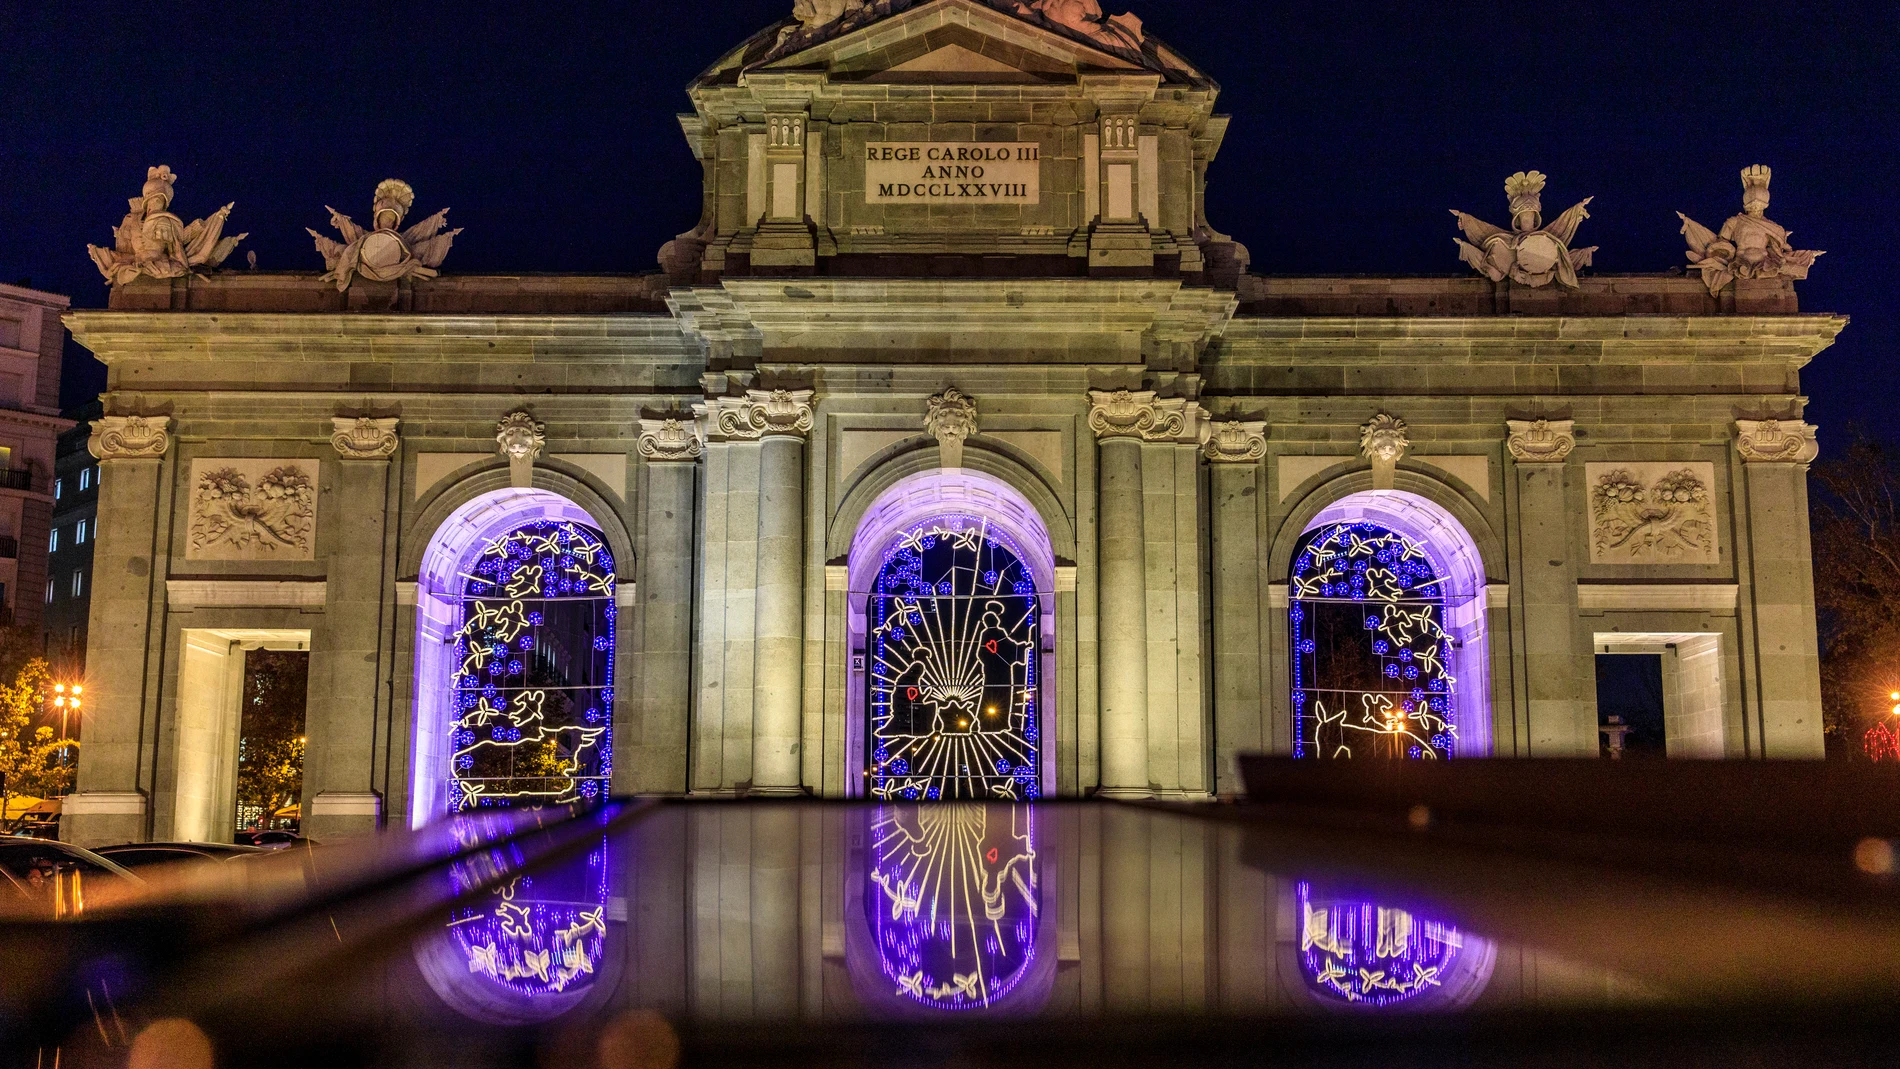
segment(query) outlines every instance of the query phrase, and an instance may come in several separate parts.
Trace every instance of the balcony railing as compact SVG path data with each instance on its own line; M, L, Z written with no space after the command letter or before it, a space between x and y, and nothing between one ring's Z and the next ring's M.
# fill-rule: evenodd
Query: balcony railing
M32 491L32 473L25 469L0 469L0 488L24 491Z

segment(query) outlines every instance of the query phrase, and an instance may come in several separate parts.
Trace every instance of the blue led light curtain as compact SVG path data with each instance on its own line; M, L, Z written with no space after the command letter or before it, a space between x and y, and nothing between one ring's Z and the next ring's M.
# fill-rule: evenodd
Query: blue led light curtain
M606 797L612 770L611 720L615 631L614 563L600 533L575 523L540 519L487 543L463 579L463 623L455 638L454 709L448 806L451 812L496 805L573 803Z
M1406 910L1366 901L1321 898L1307 882L1298 884L1298 897L1301 920L1301 966L1307 987L1324 1001L1373 1008L1394 1007L1440 1001L1434 994L1449 984L1460 989L1470 986L1467 969L1460 969L1468 938L1454 926L1417 916ZM1480 989L1488 973L1478 979Z
M1021 553L979 519L948 516L911 528L885 559L869 599L869 794L880 799L931 799L1027 800L1038 797L1041 736L1039 682L1039 598Z
M1447 591L1421 545L1406 536L1370 522L1328 524L1307 534L1296 551L1291 578L1292 691L1295 757L1447 758L1453 756L1458 738L1451 718L1455 683L1448 667L1453 645L1446 629Z

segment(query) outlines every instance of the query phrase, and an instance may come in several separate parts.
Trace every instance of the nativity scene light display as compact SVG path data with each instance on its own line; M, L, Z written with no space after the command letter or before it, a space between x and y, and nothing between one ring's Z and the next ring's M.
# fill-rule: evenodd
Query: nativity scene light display
M1041 745L1039 680L1040 600L1021 553L987 523L971 517L949 517L912 527L886 557L869 599L870 642L869 701L869 795L886 800L1032 800L1040 795L1039 760Z
M1451 716L1455 684L1449 665L1454 643L1445 628L1448 595L1442 578L1418 542L1376 523L1360 522L1327 524L1309 533L1296 553L1291 579L1292 693L1295 725L1294 756L1312 758L1449 758L1455 754L1458 735Z
M455 718L451 728L450 811L497 805L587 803L607 797L612 768L611 724L615 627L614 562L599 533L572 522L537 521L490 541L464 578L463 625L453 641L458 666L452 681Z

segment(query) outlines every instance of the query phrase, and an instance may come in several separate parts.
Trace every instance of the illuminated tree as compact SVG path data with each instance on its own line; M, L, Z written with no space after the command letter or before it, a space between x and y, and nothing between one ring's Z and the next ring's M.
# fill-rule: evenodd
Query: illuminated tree
M1812 517L1815 592L1821 631L1823 718L1831 754L1900 757L1900 752L1865 735L1891 717L1889 694L1900 686L1900 618L1893 610L1900 601L1900 453L1860 433L1843 450L1815 465Z
M237 803L241 825L269 826L273 812L298 803L301 797L304 759L304 730L307 689L308 655L303 653L256 650L247 654L240 737L237 785Z
M10 682L0 682L0 784L0 814L16 796L43 797L63 795L70 792L76 767L76 743L60 736L51 726L35 726L33 722L42 714L44 695L51 682L48 664L43 658L29 657L15 665ZM6 648L0 648L0 664L12 660ZM61 767L61 750L72 747ZM0 647L16 645L0 638Z

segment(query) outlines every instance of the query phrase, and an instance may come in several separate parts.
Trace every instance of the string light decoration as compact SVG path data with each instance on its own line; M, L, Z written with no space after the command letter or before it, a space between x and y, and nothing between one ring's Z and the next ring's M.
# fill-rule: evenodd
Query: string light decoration
M1417 917L1410 912L1369 902L1317 899L1310 884L1302 882L1296 887L1301 919L1301 966L1308 987L1328 1001L1375 1008L1393 1007L1417 1001L1449 980L1465 947L1465 936L1455 927Z
M518 847L490 848L450 867L453 890L460 900L446 926L456 947L466 959L470 981L493 985L530 1000L581 989L594 982L606 941L609 882L608 846L604 841L583 858L498 881L496 876L521 869ZM478 847L484 836L465 819L455 821L454 836L463 848Z
M980 519L953 515L912 527L886 556L869 599L869 793L884 800L990 799L1029 800L1040 794L1039 597L1020 551Z
M600 533L571 522L541 519L488 542L463 580L463 623L452 639L458 668L451 679L455 716L452 727L448 807L452 813L485 806L586 802L606 798L612 770L611 721L615 632L615 565Z
M1448 758L1454 754L1458 734L1450 718L1456 683L1447 666L1454 646L1444 626L1448 599L1441 580L1419 543L1377 524L1363 521L1325 525L1307 534L1296 551L1291 580L1292 686L1295 756L1319 758L1381 757Z
M931 1009L952 1011L992 1008L1019 987L1034 961L1041 906L1038 865L1032 834L1031 809L1027 807L962 804L882 807L875 812L872 825L872 861L864 890L864 906L884 976L898 997Z

